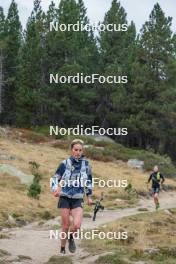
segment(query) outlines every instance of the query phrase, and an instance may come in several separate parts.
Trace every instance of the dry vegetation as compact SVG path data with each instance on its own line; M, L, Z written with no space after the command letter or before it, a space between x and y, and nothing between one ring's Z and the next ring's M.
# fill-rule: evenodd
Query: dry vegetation
M96 263L106 264L125 263L132 263L128 260L139 261L146 261L151 264L159 263L163 263L172 264L176 263L176 232L175 228L176 224L176 210L174 209L169 212L162 211L155 213L151 213L136 215L137 216L126 217L100 228L101 231L108 232L110 231L115 232L119 232L128 231L128 240L101 240L97 239L93 240L87 240L82 242L82 246L84 247L93 254L100 254L104 252L112 252L116 253L119 259L119 262L114 262L115 255L111 255L104 257L100 258Z
M69 155L69 150L53 147L53 139L47 139L43 135L39 136L27 130L17 130L13 129L6 136L0 138L0 146L1 152L17 157L13 160L1 160L1 163L10 164L27 174L31 174L31 169L30 162L33 161L40 165L39 170L42 176L41 184L42 190L39 200L32 199L27 196L27 186L21 184L17 178L6 174L0 174L0 225L7 225L8 214L13 215L18 218L30 221L58 216L57 203L57 199L51 195L49 187L49 179L54 173L59 163ZM94 177L98 177L102 179L114 179L118 180L127 179L128 183L131 183L134 189L139 193L147 194L146 184L145 183L148 177L148 173L143 173L137 170L126 167L128 166L123 161L105 162L93 160L89 160L93 169ZM96 185L94 192L94 199L98 198L103 190L105 197L104 205L110 209L115 208L121 208L134 205L137 200L137 195L127 193L123 188L97 188ZM168 179L166 183L176 187L176 182ZM36 135L37 139L37 142L33 142L35 138ZM85 206L86 211L90 210Z

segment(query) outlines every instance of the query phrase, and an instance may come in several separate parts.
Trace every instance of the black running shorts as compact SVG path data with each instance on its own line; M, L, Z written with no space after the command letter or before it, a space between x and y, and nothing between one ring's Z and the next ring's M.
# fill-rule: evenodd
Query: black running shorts
M72 209L80 207L83 208L83 203L84 203L83 199L79 199L64 197L66 196L61 196L59 199L58 204L58 208L65 208Z
M152 187L152 192L153 194L158 193L159 193L160 189L161 188L156 187Z

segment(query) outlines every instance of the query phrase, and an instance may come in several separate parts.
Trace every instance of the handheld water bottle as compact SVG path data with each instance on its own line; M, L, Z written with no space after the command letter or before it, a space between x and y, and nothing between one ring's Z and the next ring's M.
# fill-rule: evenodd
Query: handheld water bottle
M58 181L57 177L53 177L51 178L50 179L50 188L51 192L55 192L57 190L58 186Z

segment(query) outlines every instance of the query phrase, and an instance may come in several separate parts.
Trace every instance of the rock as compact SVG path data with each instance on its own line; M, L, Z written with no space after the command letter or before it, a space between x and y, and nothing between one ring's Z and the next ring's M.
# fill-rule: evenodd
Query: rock
M143 161L136 159L130 159L129 161L128 159L127 165L130 167L142 170L143 172L144 170L144 161Z
M94 148L100 150L104 150L104 147L97 146L91 145L84 145L84 148Z
M102 152L105 148L104 147L96 146L95 148L99 150L102 150Z
M16 225L16 221L14 217L10 215L8 215L8 223L14 225Z
M28 175L19 170L15 167L11 165L7 164L0 164L0 173L6 173L19 178L22 184L31 184L33 180L34 176L32 175Z
M148 248L143 251L150 254L154 254L159 252L161 250L157 248Z
M15 160L16 158L17 157L6 154L0 154L0 159L3 160Z
M89 135L89 137L94 139L94 140L98 142L101 141L107 142L110 143L116 143L114 140L107 136L104 136L97 134L93 135Z
M148 211L148 208L139 208L138 211Z
M172 214L169 210L165 209L167 210L164 210L165 213L169 215L173 215Z
M0 127L0 136L5 136L6 134L6 128Z
M16 219L16 223L18 226L22 226L26 225L26 221L22 219Z
M89 144L88 146L88 144L83 146L85 147L83 148L92 148L94 146Z
M124 200L117 198L114 200L117 202L123 202Z

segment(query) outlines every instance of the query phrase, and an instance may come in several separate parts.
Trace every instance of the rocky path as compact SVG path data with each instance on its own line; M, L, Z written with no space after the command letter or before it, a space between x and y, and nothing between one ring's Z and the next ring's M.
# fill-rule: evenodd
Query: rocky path
M42 264L48 261L50 257L57 254L59 247L59 240L49 238L51 229L55 230L54 225L58 225L60 221L59 217L48 221L44 225L40 225L37 223L32 223L26 226L20 228L16 228L4 230L0 233L10 237L0 239L0 249L5 250L11 254L11 255L5 257L5 262L0 262L1 263L8 263L8 260L15 264L19 263L36 264ZM124 217L142 213L140 210L142 208L146 208L150 212L155 210L152 199L147 200L145 199L141 199L137 207L133 208L129 208L109 211L107 210L98 213L97 219L94 223L91 218L84 218L82 226L83 229L91 228L95 228L102 224L106 224L107 223ZM77 254L71 256L75 264L87 264L95 261L99 256L93 256L78 246L81 242L77 241L78 248L77 250ZM160 203L162 209L167 209L176 207L176 192L162 192L160 196ZM27 256L31 258L31 259L24 258L22 262L19 261L19 255Z

